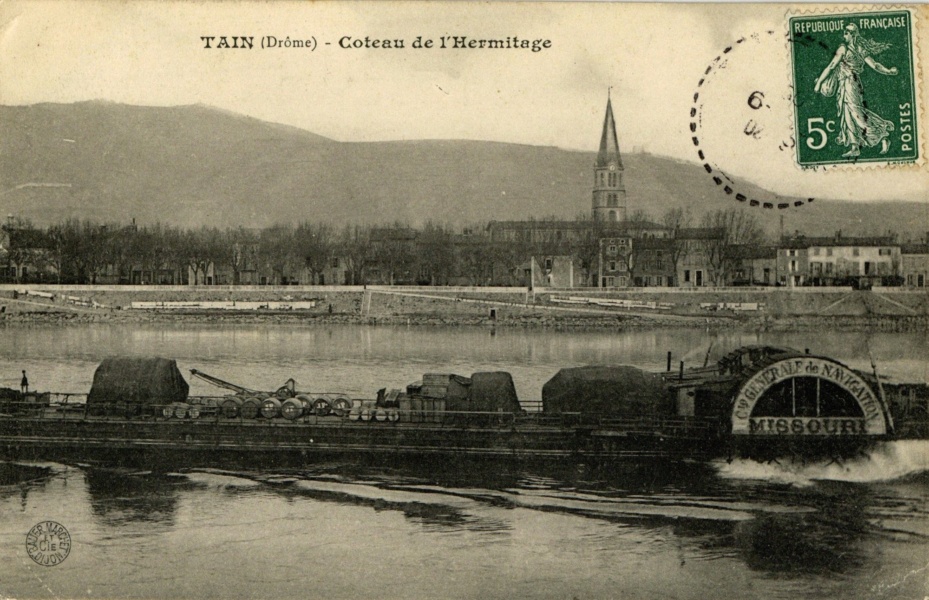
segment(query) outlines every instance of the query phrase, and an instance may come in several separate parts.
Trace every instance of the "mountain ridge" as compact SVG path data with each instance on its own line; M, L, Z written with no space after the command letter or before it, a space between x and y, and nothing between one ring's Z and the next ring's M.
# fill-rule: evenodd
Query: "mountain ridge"
M371 224L402 222L419 225L429 220L457 224L550 217L569 218L589 213L596 152L495 141L438 139L358 142L339 141L288 125L269 122L202 104L167 107L139 106L103 101L77 103L0 106L0 209L43 226L72 217L107 222L163 223L185 227L258 227L302 221ZM690 207L699 223L699 213L741 205L715 185L699 164L650 154L623 153L629 212L645 208L656 221L669 208ZM820 200L792 210L752 210L769 234L784 231L800 230L809 235L829 235L840 229L849 234L884 233L889 228L909 238L929 229L929 213L922 203L899 201L876 203ZM740 193L768 201L775 196L748 182L734 180ZM15 187L27 182L69 183L69 188Z

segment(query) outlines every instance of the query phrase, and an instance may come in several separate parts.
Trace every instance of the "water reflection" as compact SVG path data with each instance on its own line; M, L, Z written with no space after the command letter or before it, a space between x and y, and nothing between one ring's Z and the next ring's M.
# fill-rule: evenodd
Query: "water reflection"
M44 488L52 472L51 467L7 462L0 462L0 501L18 497L21 509L25 510L30 492L34 490Z
M749 501L767 497L778 506L797 508L794 512L777 511L758 513L752 520L736 524L731 541L750 568L763 572L809 574L846 573L859 570L875 557L871 553L879 540L893 534L899 539L925 546L928 536L922 531L894 531L890 525L901 514L923 526L929 517L928 490L924 488L917 493L896 484L881 490L881 486L832 481L821 481L808 485L774 485L763 482L736 484L737 494Z
M539 573L551 574L558 597L610 597L607 588L591 591L586 580L608 578L624 596L651 597L669 585L676 597L742 597L750 586L764 586L768 597L877 597L866 592L876 572L888 582L924 565L929 541L929 487L924 473L903 482L852 483L817 481L802 486L722 477L713 465L599 467L567 464L544 465L449 462L341 461L276 469L264 467L239 470L190 469L165 475L81 466L76 485L62 486L65 474L52 476L44 486L31 489L26 513L10 511L12 539L42 518L56 518L67 524L81 544L71 559L75 569L84 556L113 585L102 592L109 596L158 596L166 583L154 583L157 576L186 582L170 594L179 597L205 596L218 573L231 584L224 595L234 596L232 587L254 593L256 582L274 581L280 597L304 597L298 580L285 589L280 578L305 565L359 562L378 565L395 573L390 590L410 589L418 597L441 597L441 590L420 586L425 568L433 580L450 587L471 576L503 577L499 585L523 586L512 597L536 597ZM356 590L356 578L319 568L311 574L322 598L338 596L337 590ZM30 573L15 570L21 597L32 581ZM83 596L85 587L67 588L67 597ZM365 588L356 595L377 598L377 588ZM477 589L462 597L482 597ZM15 495L5 505L16 507ZM13 549L3 557L18 558Z
M173 526L181 493L259 494L270 497L370 508L374 513L397 512L426 531L447 532L467 531L483 535L512 532L514 525L506 512L517 509L560 514L657 532L665 531L703 553L719 556L738 556L752 570L773 573L842 573L860 568L867 560L863 539L882 534L874 524L874 507L883 504L899 510L899 501L878 498L868 486L824 482L810 489L756 482L724 482L713 476L711 466L696 464L662 468L634 466L604 469L579 465L548 465L528 470L518 465L475 465L452 469L429 463L420 466L329 463L306 469L269 472L200 470L189 471L184 477L131 473L109 469L86 469L85 476L93 515L109 526L145 522Z
M374 512L395 511L403 514L406 519L424 526L424 531L467 531L488 533L508 531L512 527L504 520L473 513L473 499L460 501L452 495L446 495L440 492L430 493L423 490L410 490L381 483L365 485L350 483L337 483L307 479L277 492L283 496L306 498L321 502L332 502L346 505L370 507Z
M519 464L475 461L452 461L445 459L440 463L388 460L341 463L325 463L306 468L264 472L205 469L189 471L187 476L200 488L220 490L225 494L250 493L266 493L290 499L302 498L324 503L371 507L375 512L397 511L409 520L438 531L504 532L513 526L500 510L523 509L577 516L618 523L639 523L658 518L676 519L693 512L699 519L710 518L709 512L720 512L725 520L742 509L728 513L697 499L705 488L710 468L704 465L632 465L604 468L564 463L537 467L530 470ZM692 506L679 502L677 497L689 495Z
M50 475L52 469L47 466L34 465L10 462L4 462L0 461L0 488L21 484L34 483L40 482Z
M860 567L865 560L865 552L861 547L863 535L867 532L862 512L845 515L840 519L818 513L812 515L768 514L759 516L754 520L736 524L734 532L734 542L743 554L746 564L752 569L771 572L813 573L843 573Z
M133 522L156 523L170 526L174 525L178 503L178 493L176 480L162 476L145 473L132 473L111 469L88 468L84 472L85 481L90 498L90 505L94 516L106 525L115 526Z
M773 573L815 574L852 572L867 563L864 539L879 534L872 523L874 494L867 486L823 484L807 489L761 483L731 485L712 476L706 466L694 465L678 470L635 467L619 470L572 466L536 469L490 465L454 470L422 466L370 465L354 463L331 463L310 469L272 472L190 471L188 491L210 489L234 496L241 493L268 495L286 499L371 508L374 528L378 513L393 512L422 527L423 532L469 532L479 535L510 535L515 526L509 511L522 510L583 518L622 526L600 543L622 544L623 531L636 530L670 534L701 555L737 557L752 570ZM87 476L95 514L113 525L125 520L170 520L176 507L178 486L171 478L131 477L105 472L90 471Z

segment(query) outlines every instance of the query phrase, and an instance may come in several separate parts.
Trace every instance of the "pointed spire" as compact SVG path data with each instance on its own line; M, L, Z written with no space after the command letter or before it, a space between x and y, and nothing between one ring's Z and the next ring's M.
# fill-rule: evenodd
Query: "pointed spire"
M610 92L608 89L608 99L596 167L607 167L611 164L615 164L617 169L622 169L622 162L619 149L614 118L611 103Z

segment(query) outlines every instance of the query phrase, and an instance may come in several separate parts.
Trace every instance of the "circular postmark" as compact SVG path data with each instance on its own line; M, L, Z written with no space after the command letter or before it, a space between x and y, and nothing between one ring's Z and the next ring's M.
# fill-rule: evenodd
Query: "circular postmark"
M26 537L26 549L29 556L34 562L42 566L56 566L65 560L70 553L71 545L71 536L64 526L54 521L41 521L31 528Z
M795 142L793 132L789 126L793 99L792 90L771 73L770 57L780 57L784 52L785 36L773 29L737 39L723 50L709 63L698 81L691 106L689 129L693 145L701 164L718 188L741 203L766 209L798 207L813 202L814 198L787 197L765 191L763 187L736 183L722 165L741 165L743 173L763 173L776 164L787 162L792 158Z

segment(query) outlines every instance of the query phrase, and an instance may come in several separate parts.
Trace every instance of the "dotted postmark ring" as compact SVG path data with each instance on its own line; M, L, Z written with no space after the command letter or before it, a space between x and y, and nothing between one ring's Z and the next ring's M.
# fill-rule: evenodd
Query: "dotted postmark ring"
M711 177L715 185L721 187L724 193L735 198L738 202L765 209L784 209L803 206L814 201L812 197L790 201L772 201L756 199L738 189L733 179L728 176L722 168L710 159L701 140L704 106L704 91L717 74L728 67L728 61L738 49L742 48L749 39L758 40L762 38L776 39L780 37L775 31L770 30L760 34L740 38L726 48L710 62L697 84L690 113L689 129L692 135L692 142L704 169ZM750 110L758 111L769 107L763 90L753 89L744 100ZM742 133L749 138L758 139L763 129L755 119L748 119ZM792 151L796 142L792 134L777 145L780 151ZM792 94L789 100L793 102Z

